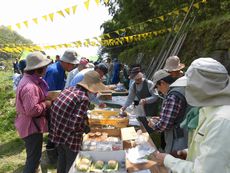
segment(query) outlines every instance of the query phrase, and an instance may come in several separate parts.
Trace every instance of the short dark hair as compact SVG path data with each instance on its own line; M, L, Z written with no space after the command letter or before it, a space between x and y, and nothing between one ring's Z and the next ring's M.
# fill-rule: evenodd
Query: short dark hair
M94 69L97 70L95 69L100 69L104 74L104 75L108 73L108 69L107 65L103 63L100 63L96 65Z

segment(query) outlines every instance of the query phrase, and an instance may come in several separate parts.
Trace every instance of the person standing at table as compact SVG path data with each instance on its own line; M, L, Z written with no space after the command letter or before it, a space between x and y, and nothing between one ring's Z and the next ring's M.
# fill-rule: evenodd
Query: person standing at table
M77 53L73 50L66 50L60 59L60 61L58 61L48 66L45 74L44 79L48 84L49 88L49 91L58 90L63 90L65 86L66 79L66 75L65 73L66 71L69 72L75 68L76 64L80 63L79 62L77 58Z
M181 63L180 62L180 58L177 56L172 56L168 57L165 63L165 65L163 69L169 73L170 73L170 74L172 77L177 79L178 78L183 76L184 75L182 70L185 66L185 64Z
M68 173L70 168L74 161L81 147L83 138L83 133L89 133L88 123L88 119L87 112L90 101L89 96L90 93L95 93L95 94L104 90L107 88L101 81L100 75L95 71L93 70L88 72L84 75L84 79L75 86L66 88L67 89L63 90L54 102L51 108L50 114L51 116L51 123L50 134L49 138L57 147L58 154L57 171L59 173Z
M34 52L29 54L26 58L26 67L24 70L25 72L17 88L16 93L16 111L17 113L15 121L15 126L20 136L25 143L26 151L26 163L24 168L23 173L34 173L37 169L39 165L42 153L43 133L47 131L47 122L45 116L45 112L51 105L51 101L47 100L46 99L48 89L48 85L46 83L42 78L45 74L46 68L51 62L51 60L45 58L43 54L39 52Z
M182 128L181 129L180 124L184 119L186 114L187 108L188 105L184 95L184 88L178 87L170 88L169 86L176 80L169 73L164 70L161 69L156 72L155 73L153 77L154 84L158 91L164 95L164 99L162 104L160 113L160 117L153 117L153 118L149 120L149 125L153 130L162 133L163 131L166 145L164 149L166 153L171 153L187 148L188 136L188 132L186 128Z
M144 112L140 110L139 112L141 112L139 116L156 116L157 114L157 106L154 105L154 103L158 100L158 96L155 94L153 82L149 80L145 79L143 74L141 71L140 67L135 67L131 70L129 78L134 80L130 87L128 97L124 105L122 106L121 111L125 111L127 107L131 105L136 97L138 98L138 101L136 101L140 103L135 103L136 105L140 105L139 104L143 106Z
M78 73L83 70L89 68L89 61L84 57L82 57L79 63L76 68L69 72L67 78L65 86L65 88L69 87L71 82L73 79L77 74Z

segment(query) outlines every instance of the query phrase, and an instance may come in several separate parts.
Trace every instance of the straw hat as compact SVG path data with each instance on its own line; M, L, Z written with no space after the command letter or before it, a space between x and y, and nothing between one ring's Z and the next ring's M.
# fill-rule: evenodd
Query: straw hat
M83 87L89 91L93 93L103 92L101 91L107 90L107 88L101 81L99 73L94 70L92 70L85 73L84 78L84 79L80 82L77 84Z
M33 52L27 55L26 60L26 69L25 67L24 71L28 71L38 69L44 67L48 65L53 61L51 60L46 58L41 52L37 51Z
M72 64L79 64L79 60L77 59L77 55L78 56L76 51L72 50L66 50L60 59L61 61Z
M169 72L176 71L178 71L184 68L185 66L185 64L180 63L180 60L178 56L170 56L166 61L165 65L163 69Z
M180 78L173 83L170 87L181 86L185 86L185 93L186 99L190 105L195 106L207 106L230 105L230 85L229 76L227 71L225 67L219 62L211 58L200 58L193 61L186 72L184 77Z

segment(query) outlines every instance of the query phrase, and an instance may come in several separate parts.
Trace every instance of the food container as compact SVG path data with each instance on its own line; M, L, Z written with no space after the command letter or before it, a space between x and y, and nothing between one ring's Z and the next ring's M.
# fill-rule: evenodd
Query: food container
M129 119L127 115L127 117L120 117L119 115L119 111L101 110L93 110L88 113L89 118L89 122L90 126L96 126L109 125L114 127L119 128L127 127L129 123Z

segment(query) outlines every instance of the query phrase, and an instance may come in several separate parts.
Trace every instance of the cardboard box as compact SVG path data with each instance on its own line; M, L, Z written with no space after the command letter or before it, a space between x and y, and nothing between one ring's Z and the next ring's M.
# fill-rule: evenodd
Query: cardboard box
M93 137L90 137L88 134L84 136L83 141L82 150L89 151L108 151L123 150L123 142L121 138L121 134L120 129L91 129L90 133L95 133L99 132L103 135L98 138L97 136ZM119 138L119 141L106 141L107 138L111 137L110 138L116 137L114 138Z
M89 125L92 126L98 126L109 125L114 127L119 128L127 127L129 123L129 118L127 117L122 118L118 116L119 114L119 110L113 111L109 110L105 110L99 109L97 110L93 110L88 112L89 121Z
M119 169L116 171L114 172L113 170L113 173L127 173L126 166L126 162L125 151L121 150L119 151L112 151L106 152L88 151L80 151L71 168L70 169L69 173L80 173L78 172L75 165L79 155L83 155L90 156L92 159L92 161L102 160L103 161L106 163L110 160L115 160L119 162Z

